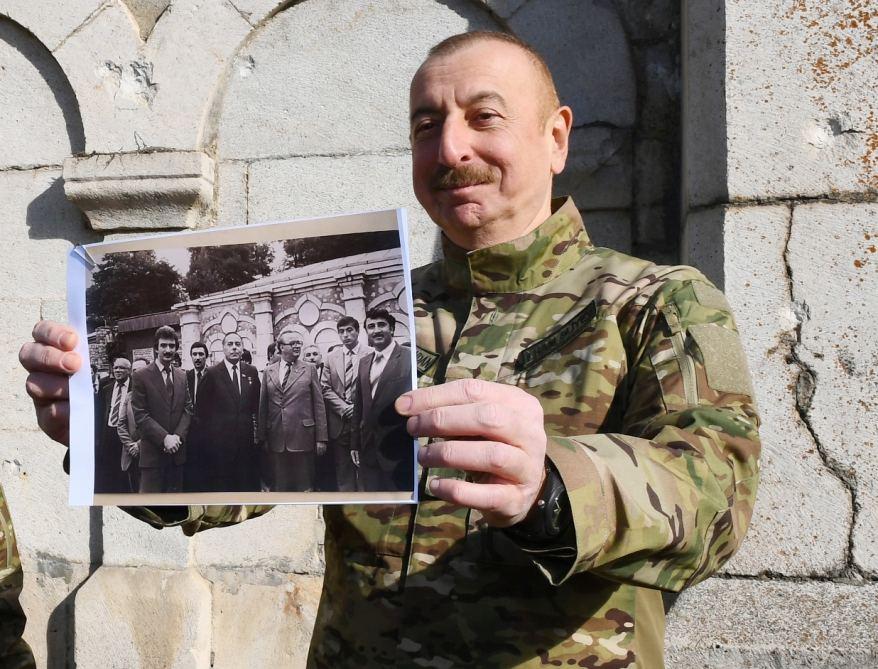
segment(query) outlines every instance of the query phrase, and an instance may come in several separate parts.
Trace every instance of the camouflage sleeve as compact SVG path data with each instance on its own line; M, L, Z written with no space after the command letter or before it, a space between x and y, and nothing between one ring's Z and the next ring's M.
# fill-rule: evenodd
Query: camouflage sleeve
M22 569L11 519L2 489L0 489L0 666L12 669L32 669L36 666L34 658L28 645L22 638L26 620L19 602L23 581Z
M622 408L621 433L550 439L548 454L564 480L572 510L573 527L566 546L533 558L556 585L576 572L589 571L614 580L677 591L711 575L735 552L745 533L753 510L758 479L759 438L758 421L745 359L730 309L722 293L702 279L666 281L651 295L645 293L624 308L617 318L629 366L625 385L618 387L616 400Z
M197 532L213 528L236 524L264 514L272 509L273 505L227 505L205 506L194 505L190 506L140 507L121 507L129 514L157 528L180 526L186 536L192 536Z

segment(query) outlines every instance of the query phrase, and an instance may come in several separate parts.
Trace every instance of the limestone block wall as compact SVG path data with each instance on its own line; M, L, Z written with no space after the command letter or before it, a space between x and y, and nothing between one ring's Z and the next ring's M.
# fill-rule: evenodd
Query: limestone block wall
M233 225L404 205L411 210L415 262L428 262L437 252L437 234L411 193L406 115L408 81L430 45L450 34L480 28L513 30L543 51L576 118L570 159L556 191L574 195L595 241L664 261L676 261L680 251L725 286L739 314L765 417L765 478L751 537L722 575L682 596L673 606L668 631L668 666L868 666L875 662L876 585L874 454L875 346L869 337L875 297L875 190L874 37L863 0L833 0L816 9L803 2L712 0L680 4L671 0L103 0L0 0L0 218L7 255L3 265L0 383L6 390L0 421L0 480L7 492L23 552L28 637L42 667L184 667L303 666L321 585L322 524L318 507L286 507L239 526L186 538L177 530L155 531L117 509L68 509L61 449L37 432L15 353L38 317L65 318L64 258L71 245L141 230Z
M878 227L876 151L878 135L874 90L878 84L877 6L853 0L812 3L771 0L759 3L714 0L686 4L684 42L684 193L686 213L683 255L723 285L738 315L764 422L763 480L748 541L719 578L681 595L668 628L669 656L680 666L741 667L878 666L878 590L876 472L878 462L876 311L878 304L878 259L874 242ZM708 638L716 645L704 652Z

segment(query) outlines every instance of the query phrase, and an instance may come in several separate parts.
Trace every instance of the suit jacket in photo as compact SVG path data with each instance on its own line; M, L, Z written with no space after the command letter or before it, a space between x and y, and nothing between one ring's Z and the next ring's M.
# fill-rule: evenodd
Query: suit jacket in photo
M198 419L198 429L203 446L205 459L214 467L223 467L231 465L240 457L256 457L253 451L257 412L259 405L260 388L258 372L254 366L242 361L238 363L240 390L240 395L236 392L225 362L221 361L207 369L203 376L198 392L196 411Z
M299 359L294 362L286 386L282 384L287 364L281 359L268 365L263 375L259 412L259 441L265 441L268 450L278 453L289 451L309 452L315 449L316 442L328 442L326 413L317 367Z
M344 426L342 415L349 404L344 398L345 388L345 348L342 344L327 355L322 378L322 388L326 406L329 439L334 440L338 438ZM360 349L360 356L354 365L354 384L355 387L359 361L372 352L371 348L361 344Z
M395 400L404 393L412 390L411 361L410 349L406 346L396 345L378 380L374 399L371 392L370 372L375 351L360 360L354 408L354 425L351 448L359 451L360 467L376 467L386 472L392 472L400 466L411 463L413 468L413 439L406 430L406 418L399 415L394 408Z
M171 461L176 465L184 465L186 458L185 444L192 413L192 408L184 371L172 366L173 396L171 397L166 389L162 373L154 363L136 372L133 376L132 391L132 406L136 426L141 435L139 463L141 468L166 466ZM183 445L175 454L169 454L164 451L164 438L169 434L177 434L183 441Z
M136 457L130 455L128 448L133 444L139 442L140 436L139 432L136 426L132 403L132 398L133 392L129 392L123 399L123 403L120 409L120 416L117 430L121 445L121 452L120 465L122 471L128 471Z

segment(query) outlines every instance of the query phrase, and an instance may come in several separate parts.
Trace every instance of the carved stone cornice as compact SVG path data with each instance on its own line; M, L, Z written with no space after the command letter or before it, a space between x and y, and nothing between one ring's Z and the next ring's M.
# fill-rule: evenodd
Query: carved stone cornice
M147 230L193 228L203 218L213 199L214 161L203 153L195 151L154 151L116 154L94 154L86 156L74 156L65 160L63 168L64 187L67 198L83 210L94 230Z

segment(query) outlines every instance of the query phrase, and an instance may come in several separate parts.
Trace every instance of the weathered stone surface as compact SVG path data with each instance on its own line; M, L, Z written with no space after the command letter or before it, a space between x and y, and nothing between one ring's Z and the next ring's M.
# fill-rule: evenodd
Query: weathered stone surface
M155 529L143 522L135 519L123 511L115 507L104 507L103 512L103 565L108 566L135 567L142 566L164 569L184 569L189 561L189 544L191 540L185 536L179 528Z
M280 574L276 583L264 585L218 583L213 586L214 637L212 666L218 669L231 669L239 667L305 667L312 630L322 587L322 578L289 574Z
M229 2L250 24L255 26L266 18L272 10L285 4L285 0L229 0Z
M75 659L77 666L113 669L128 669L160 667L170 669L200 669L210 666L211 616L211 596L209 584L194 571L165 571L143 567L138 568L100 567L75 595Z
M101 0L67 0L63 3L32 2L28 0L0 0L0 14L7 16L29 30L49 49L53 50L72 33L85 22L105 3Z
M4 287L4 299L63 299L66 294L66 255L73 242L93 240L94 236L86 233L81 213L65 199L59 168L0 172L0 189L3 213L0 228L4 241L4 261L0 267L0 281Z
M832 466L855 492L857 511L853 535L853 556L856 564L869 573L878 574L878 432L875 418L878 411L878 339L876 335L876 315L878 306L878 204L843 205L811 204L795 207L788 256L793 283L793 298L804 315L801 330L801 344L794 349L815 378L813 396L803 395L800 402Z
M634 171L636 187L635 192L637 203L642 206L660 204L676 197L678 185L677 176L671 169L675 161L673 144L667 141L659 140L643 140L636 142L634 149Z
M875 13L866 3L835 0L824 3L791 3L781 0L756 3L738 0L725 3L726 55L725 69L727 110L727 188L730 201L782 196L814 196L841 191L878 190L878 121L873 92L878 86L878 51L875 44ZM694 144L692 158L701 164L722 160L722 156L705 152L699 155ZM693 191L693 201L699 204L712 199L708 192ZM716 22L716 14L704 18ZM699 82L693 78L689 90Z
M507 19L513 14L526 4L528 0L479 0L487 6L496 14L502 18Z
M122 0L122 3L128 11L138 30L139 35L142 41L147 41L157 22L167 10L170 5L170 0Z
M249 223L286 220L304 217L403 207L408 209L412 248L413 264L417 266L431 261L438 254L438 237L435 226L417 202L412 191L410 159L408 155L390 155L386 156L356 156L332 158L318 157L271 161L259 161L251 165L249 180Z
M241 162L224 162L217 165L216 188L216 226L228 226L243 225L247 223L247 212L248 166Z
M279 572L318 573L322 571L322 559L323 525L318 516L318 506L290 506L278 506L264 516L227 528L199 533L192 539L194 561L213 581L216 577L215 570L245 569L254 573L253 578L269 572ZM271 579L275 576L264 576Z
M768 580L736 580L712 579L683 593L669 614L666 632L666 666L692 669L812 669L842 669L878 666L878 638L874 633L878 625L878 613L875 606L878 590L876 584L852 585L824 582L779 582Z
M847 490L822 460L815 443L797 410L795 391L799 368L788 360L798 321L790 299L788 278L785 273L784 253L789 221L789 208L782 206L708 209L688 216L686 239L689 260L722 285L735 311L749 363L762 423L760 433L763 441L762 478L752 525L741 550L725 569L733 573L757 574L767 570L792 575L833 574L845 568L852 505Z
M659 37L665 36L669 40L679 39L680 17L680 4L674 0L624 0L614 3L618 8L628 36L633 40L654 40Z
M162 15L145 44L141 41L138 26L121 3L107 3L97 15L64 43L55 54L77 92L89 151L104 153L136 151L145 148L195 149L199 144L200 128L213 91L229 56L251 27L231 5L200 0L184 0Z
M32 649L38 667L63 667L67 665L68 648L72 643L72 591L88 577L88 566L60 562L46 573L46 563L36 564L26 561L24 565L24 586L20 601L27 618L24 637Z
M722 203L728 200L727 171L726 72L726 51L725 0L702 0L683 5L685 12L683 24L683 42L684 74L686 78L683 82L682 110L685 121L682 125L682 165L684 208L694 204Z
M183 228L196 226L213 197L214 164L211 158L200 152L146 152L127 154L96 154L66 159L64 163L64 188L68 198L84 211L94 230Z
M631 183L632 165L630 131L603 127L575 129L571 136L566 169L556 177L553 190L556 195L572 195L580 209L603 209L626 208L632 203Z
M269 20L237 55L230 74L218 128L219 158L243 158L361 153L386 149L405 149L408 145L408 87L412 76L431 45L443 37L470 29L495 26L484 11L462 0L437 3L430 0L402 0L394 3L393 11L386 11L386 3L365 0L297 3Z
M92 557L89 544L90 513L88 508L81 507L73 508L67 506L68 478L62 467L64 448L38 432L6 429L0 431L0 480L9 503L23 560L29 568L57 577L66 575L70 563L88 564ZM31 429L36 429L36 420L32 417Z
M625 210L613 211L603 210L599 211L581 211L585 227L593 243L597 246L605 246L624 253L630 253L632 241L631 234L631 213Z
M635 78L625 33L613 4L594 0L541 0L529 3L516 12L509 22L513 31L535 47L543 56L552 71L561 100L573 108L575 125L599 122L627 128L634 124L636 116Z
M0 118L0 136L4 147L0 158L0 168L16 165L41 165L58 164L72 151L81 150L83 146L82 128L78 118L75 98L63 73L48 50L24 30L12 22L0 17L0 60L3 64L3 74L0 78L0 109L4 110Z

